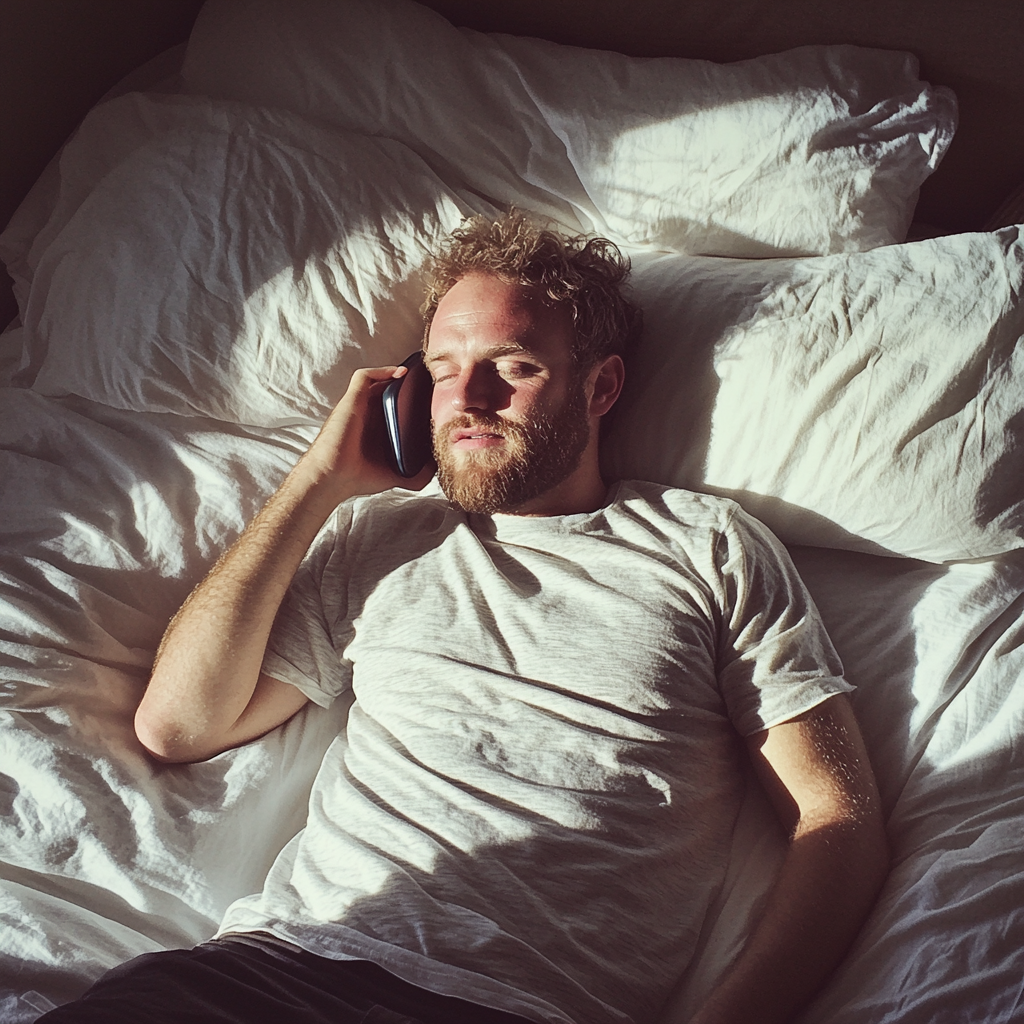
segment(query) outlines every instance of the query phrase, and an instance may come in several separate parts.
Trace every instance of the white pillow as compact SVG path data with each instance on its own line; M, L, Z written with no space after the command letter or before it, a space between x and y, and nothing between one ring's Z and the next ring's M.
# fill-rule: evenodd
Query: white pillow
M197 414L258 426L321 422L341 395L355 367L400 361L421 342L422 267L427 253L471 212L494 213L485 203L447 190L417 157L399 143L317 128L292 115L197 99L132 95L107 103L93 113L63 154L64 196L37 262L24 314L24 353L17 381L47 395L74 394L126 410Z
M500 204L511 203L625 243L717 255L762 256L859 250L904 240L922 180L937 166L953 135L957 108L952 92L918 81L916 59L908 54L848 46L808 47L729 65L674 58L646 59L522 38L456 29L432 10L404 0L290 0L207 0L192 33L182 73L186 89L222 98L284 108L348 129L403 141L421 155L448 184L462 184Z
M422 258L468 212L494 212L475 196L451 192L401 143L319 129L293 115L192 98L130 95L98 108L63 154L61 199L40 253L25 312L21 382L51 396L72 393L120 408L205 415L256 426L320 422L336 401L355 366L397 361L419 343ZM985 556L1020 545L1022 498L1021 278L1024 256L1014 228L995 235L958 236L833 257L747 261L635 252L635 285L648 325L607 450L609 472L733 495L788 542L888 552L940 561Z
M1022 546L1024 507L1024 246L1017 227L991 234L967 234L824 258L743 261L680 256L638 257L633 286L647 316L644 337L629 369L627 387L604 450L610 476L638 477L733 497L787 542L909 556L937 562L988 556Z

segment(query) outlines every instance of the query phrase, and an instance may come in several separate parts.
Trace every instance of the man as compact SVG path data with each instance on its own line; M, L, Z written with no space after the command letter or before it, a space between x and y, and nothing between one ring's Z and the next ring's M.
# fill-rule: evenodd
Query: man
M834 651L782 547L731 502L644 483L605 484L598 467L599 426L622 391L624 351L639 321L620 289L629 267L609 242L561 238L513 214L496 222L470 221L437 256L426 310L425 361L433 378L433 435L441 493L411 494L367 442L381 390L402 368L361 369L306 454L250 527L193 594L169 627L136 719L138 738L161 761L197 761L265 734L312 700L325 705L351 687L355 695L345 732L328 751L314 787L307 826L276 860L263 892L229 907L218 938L195 949L145 956L103 978L83 1000L49 1014L48 1021L555 1021L593 1024L652 1021L690 955L723 871L742 788L738 756L744 745L792 840L783 868L743 951L693 1019L694 1024L785 1020L815 991L851 943L881 884L887 860L877 795Z

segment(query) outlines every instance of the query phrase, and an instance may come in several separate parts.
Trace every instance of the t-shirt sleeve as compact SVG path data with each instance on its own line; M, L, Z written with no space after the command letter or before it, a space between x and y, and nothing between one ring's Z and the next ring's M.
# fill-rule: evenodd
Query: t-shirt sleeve
M741 735L747 736L778 724L805 712L833 695L854 689L843 677L843 668L811 597L796 570L785 548L763 524L736 508L719 538L716 557L724 599L718 654L718 681L730 718Z
M343 569L345 545L351 524L352 513L351 504L346 502L331 516L309 548L286 593L273 624L261 670L273 678L292 684L317 704L326 707L351 686L351 666L341 655L335 634L338 623L346 620L346 589Z

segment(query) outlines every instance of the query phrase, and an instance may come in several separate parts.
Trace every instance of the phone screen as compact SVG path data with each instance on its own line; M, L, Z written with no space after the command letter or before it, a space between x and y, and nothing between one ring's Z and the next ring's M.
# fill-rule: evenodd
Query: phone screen
M383 392L383 405L390 451L394 465L400 475L408 478L416 476L432 458L432 447L430 423L430 411L433 383L429 373L423 363L422 352L417 350L401 363L408 368L407 374L390 382Z

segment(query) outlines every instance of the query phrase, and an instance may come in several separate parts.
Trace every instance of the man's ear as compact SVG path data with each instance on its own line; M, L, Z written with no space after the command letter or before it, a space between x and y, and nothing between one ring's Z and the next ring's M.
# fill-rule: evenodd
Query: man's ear
M589 411L591 416L603 416L610 410L620 395L625 380L625 370L622 358L614 353L601 361L591 372L590 376L593 383L590 400Z

